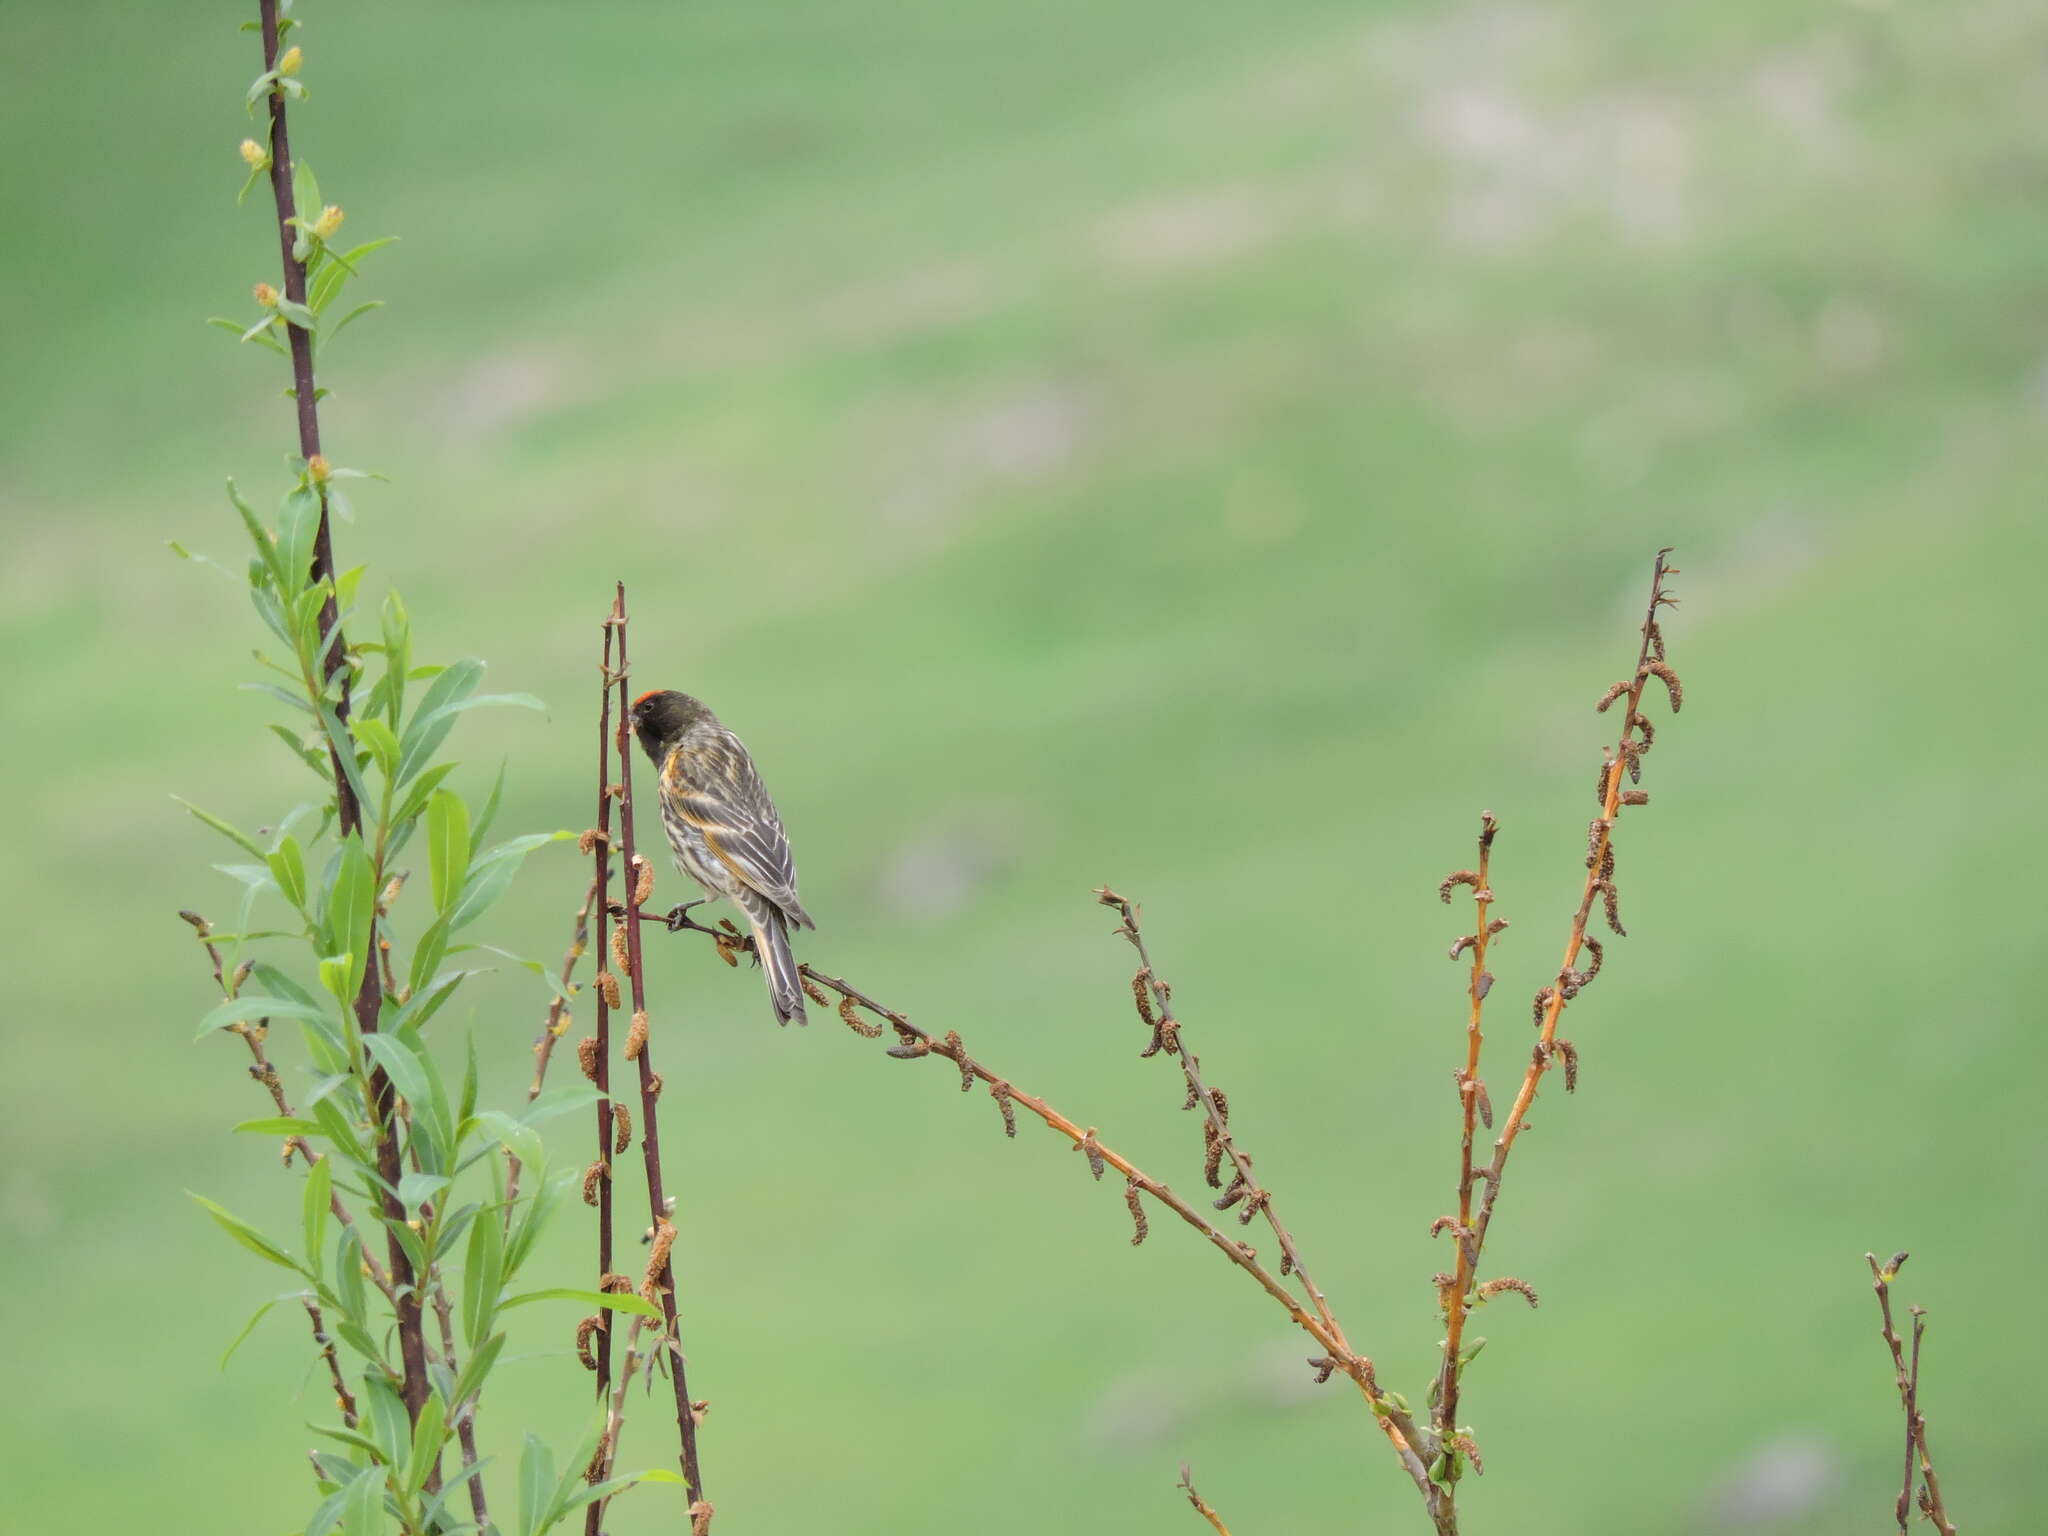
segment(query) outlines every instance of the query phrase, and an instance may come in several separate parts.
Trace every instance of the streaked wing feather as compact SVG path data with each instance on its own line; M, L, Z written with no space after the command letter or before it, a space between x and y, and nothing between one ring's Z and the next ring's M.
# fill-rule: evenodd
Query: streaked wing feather
M712 850L736 877L802 922L793 857L784 828L746 750L730 732L722 732L713 742L678 750L677 772L669 780L670 803L684 819L701 831Z

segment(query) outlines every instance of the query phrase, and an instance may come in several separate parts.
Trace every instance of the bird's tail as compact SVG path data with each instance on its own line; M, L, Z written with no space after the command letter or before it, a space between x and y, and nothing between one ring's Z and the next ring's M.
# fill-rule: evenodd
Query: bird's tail
M785 1025L793 1020L800 1025L807 1024L802 985L796 961L788 941L785 919L771 902L758 898L743 906L753 931L756 952L763 964L773 1008L779 1023Z

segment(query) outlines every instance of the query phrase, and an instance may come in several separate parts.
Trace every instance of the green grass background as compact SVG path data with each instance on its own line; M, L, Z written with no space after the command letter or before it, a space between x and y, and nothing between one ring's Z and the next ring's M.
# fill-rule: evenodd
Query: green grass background
M1522 1061L1525 999L1557 962L1607 719L1590 704L1625 667L1652 551L1678 545L1685 605L1668 626L1690 707L1663 731L1621 853L1628 938L1573 1014L1581 1093L1545 1092L1503 1198L1489 1262L1540 1287L1542 1310L1490 1309L1466 1398L1489 1468L1465 1496L1472 1532L1875 1531L1895 1489L1899 1430L1862 1252L1914 1249L1900 1292L1932 1309L1926 1396L1945 1484L1965 1530L2025 1530L2038 1519L2043 1243L2038 579L2048 447L2048 110L2037 5L1165 4L405 5L309 6L299 146L358 236L401 233L366 283L391 306L335 344L324 374L331 455L388 474L337 542L406 594L427 655L489 657L492 685L546 697L548 716L465 717L469 787L512 758L506 827L584 826L596 629L615 576L631 579L637 681L703 693L754 747L791 824L819 933L804 946L1188 1187L1199 1140L1128 1009L1126 953L1087 891L1106 880L1139 899L1195 1043L1355 1340L1419 1400L1437 1335L1428 1222L1452 1202L1461 986L1434 884L1467 855L1481 806L1502 816L1495 1094ZM222 1372L219 1351L274 1282L183 1199L190 1187L275 1225L297 1209L269 1146L226 1130L264 1107L229 1041L189 1042L210 990L176 908L231 912L221 845L167 796L263 822L304 793L244 681L255 616L165 539L239 558L222 476L273 496L292 438L276 360L200 327L276 268L259 200L232 208L253 47L232 7L78 4L7 12L0 450L10 998L0 1137L1 1455L10 1525L38 1531L290 1532L311 1503L302 1454L325 1397L282 1310ZM1005 1142L993 1106L839 1028L776 1032L757 984L682 946L653 962L687 1334L721 1532L1187 1531L1171 1482L1182 1458L1241 1533L1417 1530L1415 1499L1352 1397L1305 1387L1304 1345L1239 1276L1166 1221L1134 1252L1120 1200L1042 1131ZM563 1316L532 1313L487 1415L500 1454L526 1423L573 1442L583 1387ZM483 983L436 1030L474 1029L501 1098L522 1082L541 1000L525 977ZM584 876L565 846L535 855L491 936L552 960ZM573 1206L544 1262L555 1284L583 1280L586 1236ZM678 1529L671 1491L622 1503L615 1532ZM663 1460L658 1413L638 1407L623 1461ZM1756 1507L1759 1456L1806 1491ZM937 868L950 895L907 902L904 870Z

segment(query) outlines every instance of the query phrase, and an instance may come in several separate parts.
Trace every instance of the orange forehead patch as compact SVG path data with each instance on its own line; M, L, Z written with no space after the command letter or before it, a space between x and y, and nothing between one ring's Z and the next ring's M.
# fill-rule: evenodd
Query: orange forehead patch
M637 708L658 694L661 690L656 689L645 692L633 701L633 708Z

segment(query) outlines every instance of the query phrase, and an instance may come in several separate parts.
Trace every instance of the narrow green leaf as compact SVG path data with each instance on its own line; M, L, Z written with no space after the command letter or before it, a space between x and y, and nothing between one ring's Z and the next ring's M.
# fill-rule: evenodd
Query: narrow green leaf
M459 897L448 916L449 932L454 932L483 916L506 892L516 875L524 856L523 852L475 868L464 884Z
M450 1181L447 1176L414 1171L406 1173L401 1179L399 1186L399 1196L401 1203L410 1211L433 1199Z
M352 721L352 726L357 739L367 746L388 781L395 773L400 751L398 740L382 719L363 714Z
M468 873L470 857L469 815L465 802L454 791L440 790L429 800L426 813L432 895L437 911L446 913L461 893Z
M232 1356L247 1339L261 1320L277 1303L277 1298L261 1305L250 1317L225 1350L220 1361L220 1369L224 1371Z
M302 1268L287 1252L271 1241L255 1228L211 1200L188 1191L188 1197L206 1209L213 1219L239 1243L250 1251L281 1267L298 1271Z
M455 762L449 761L435 764L420 773L408 789L404 800L394 816L394 823L402 826L421 815L434 792L439 788L442 781L460 765Z
M663 1316L662 1310L641 1296L570 1288L547 1288L506 1298L501 1305L506 1310L532 1302L546 1300L568 1300L587 1306L658 1319Z
M444 1437L446 1411L439 1393L430 1391L414 1424L410 1451L401 1483L402 1495L408 1500L416 1496L438 1458Z
M359 831L354 831L343 841L338 869L327 906L327 942L330 953L350 955L347 995L352 997L362 978L363 968L374 944L372 933L376 892L374 868Z
M240 1122L232 1128L237 1133L294 1136L322 1134L322 1129L317 1122L299 1117L285 1116L272 1116Z
M544 1091L530 1102L518 1118L523 1125L534 1126L554 1117L590 1106L606 1096L588 1080L558 1086Z
M322 1269L331 1204L333 1161L332 1157L320 1157L309 1170L302 1197L302 1222L305 1250L317 1279Z
M265 857L264 850L254 839L220 818L177 796L172 796L173 800L184 807L196 818L258 858Z
M409 985L416 998L423 993L428 983L435 975L448 947L449 937L448 919L445 914L436 918L423 933L415 946L409 968Z
M507 1335L503 1333L495 1333L479 1345L472 1344L469 1357L465 1360L452 1395L452 1401L459 1407L480 1390L504 1345Z
M404 782L425 766L454 725L454 715L447 710L473 693L483 675L484 663L471 657L451 664L434 677L403 734L399 779Z
M268 1018L325 1018L328 1012L312 1003L259 995L245 994L239 997L225 1001L211 1010L202 1020L194 1038L201 1038L230 1024Z
M556 1482L552 1451L539 1436L530 1431L526 1435L520 1460L518 1495L518 1536L538 1536L544 1527Z
M227 482L227 493L241 518L260 559L281 591L296 592L303 583L288 583L283 563L272 536L249 504L241 498L231 477Z
M286 899L303 913L306 908L308 893L303 852L296 838L286 833L273 853L267 854L267 861L272 874Z
M416 1114L422 1113L429 1107L431 1091L426 1073L418 1057L404 1044L392 1035L380 1033L364 1035L364 1046L385 1070L399 1094L413 1106Z
M472 832L473 844L480 844L495 820L502 802L506 771L506 764L502 759L481 814L477 818Z
M465 1339L473 1349L487 1334L495 1317L503 1284L503 1248L501 1226L495 1209L489 1209L471 1225L464 1267L462 1308Z
M318 492L303 483L286 494L279 513L278 546L280 562L286 575L285 594L295 596L313 581L313 562L321 514L321 504Z
M342 1504L340 1529L342 1536L378 1536L385 1528L384 1485L385 1477L359 1477L349 1486Z

